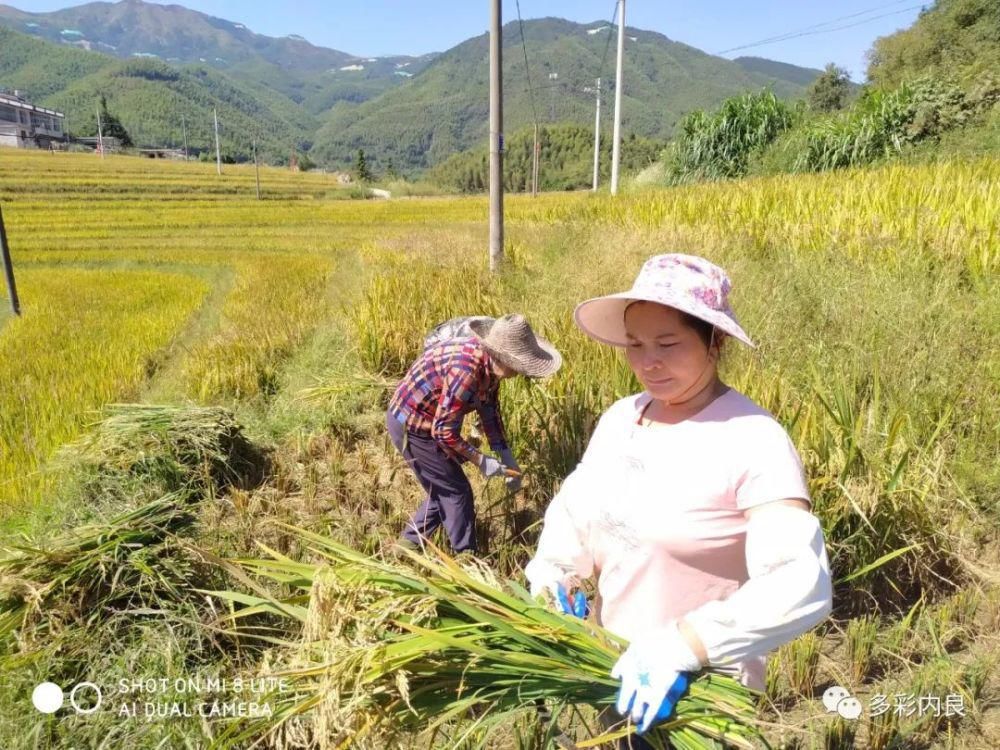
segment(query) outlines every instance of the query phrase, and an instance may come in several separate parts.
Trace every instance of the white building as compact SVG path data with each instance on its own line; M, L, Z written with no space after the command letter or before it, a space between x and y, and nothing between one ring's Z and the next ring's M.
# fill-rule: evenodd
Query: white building
M64 114L31 104L24 99L19 91L7 92L0 91L0 145L24 148L49 148L55 145L65 143L67 139L63 124Z

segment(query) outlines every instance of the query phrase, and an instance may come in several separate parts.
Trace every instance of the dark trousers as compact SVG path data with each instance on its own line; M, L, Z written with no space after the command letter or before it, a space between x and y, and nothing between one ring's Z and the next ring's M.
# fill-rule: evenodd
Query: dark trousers
M459 462L445 453L432 438L412 433L393 415L387 412L386 423L391 441L406 461L427 495L405 528L402 537L419 545L422 537L427 538L443 523L454 552L475 551L476 543L474 502L472 488Z

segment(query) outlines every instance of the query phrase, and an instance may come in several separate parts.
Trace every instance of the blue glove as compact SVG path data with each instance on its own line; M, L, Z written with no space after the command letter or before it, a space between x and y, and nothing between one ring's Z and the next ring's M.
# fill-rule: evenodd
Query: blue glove
M668 718L672 713L677 702L688 688L691 673L699 670L702 665L674 624L633 642L614 665L610 676L621 680L616 706L617 711L624 716L628 714L637 727L638 734L642 734L655 724Z
M571 604L568 593L564 585L560 583L557 585L556 596L558 602L563 613L575 616L582 619L586 618L589 613L589 609L585 594L578 589L575 593Z
M635 701L642 701L639 690L632 690L628 700L624 701L623 687L618 694L617 708L622 715L629 713L637 726L637 734L643 734L651 727L670 717L674 710L676 703L688 688L689 680L687 672L680 672L666 692L655 712L650 709L650 705L643 703L637 706ZM649 680L649 674L646 673L639 678ZM627 705L622 706L623 702Z

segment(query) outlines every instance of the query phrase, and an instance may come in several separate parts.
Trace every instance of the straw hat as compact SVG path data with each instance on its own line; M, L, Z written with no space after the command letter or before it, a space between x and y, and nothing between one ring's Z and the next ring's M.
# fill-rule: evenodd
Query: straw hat
M724 270L701 257L676 253L655 256L646 261L631 288L627 291L586 300L575 307L574 318L579 327L589 336L599 341L616 346L627 345L624 316L626 307L633 301L649 301L672 307L712 324L717 329L753 348L755 344L739 324L728 300L731 284Z
M523 375L534 378L546 377L555 373L561 366L562 357L558 350L546 339L536 335L522 314L509 314L493 321L487 320L470 321L469 327L491 356L505 366L510 368Z

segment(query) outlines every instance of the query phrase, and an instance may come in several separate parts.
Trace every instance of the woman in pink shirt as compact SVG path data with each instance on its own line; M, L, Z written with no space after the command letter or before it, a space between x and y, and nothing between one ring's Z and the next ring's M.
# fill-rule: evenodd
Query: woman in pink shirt
M723 342L730 337L753 347L729 305L730 281L722 269L697 256L667 254L648 259L630 290L580 303L574 318L584 333L604 344L624 347L631 367L646 390L617 401L600 419L584 455L548 507L537 551L525 571L534 595L548 589L563 603L581 579L597 576L597 621L631 643L611 672L621 683L616 709L642 732L670 715L691 674L707 666L729 672L750 688L764 689L765 654L822 622L831 610L832 589L822 529L813 513L800 459L784 428L765 410L721 381L717 369ZM630 747L647 746L639 738Z

